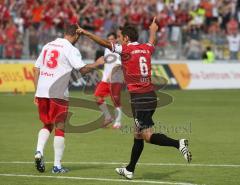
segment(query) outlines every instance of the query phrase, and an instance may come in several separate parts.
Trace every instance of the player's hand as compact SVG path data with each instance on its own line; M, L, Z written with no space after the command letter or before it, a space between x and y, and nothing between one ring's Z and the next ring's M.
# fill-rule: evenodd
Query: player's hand
M76 31L76 33L80 35L81 34L85 34L86 36L87 32L87 31L82 28L77 24L77 28L78 27Z
M156 17L154 17L152 22L149 28L149 30L153 32L157 32L158 28L158 26L156 22Z
M34 97L34 103L37 107L38 105L38 101L37 97Z

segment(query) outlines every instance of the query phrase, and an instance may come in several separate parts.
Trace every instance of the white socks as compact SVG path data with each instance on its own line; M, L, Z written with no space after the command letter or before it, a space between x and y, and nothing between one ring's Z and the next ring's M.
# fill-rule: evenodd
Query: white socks
M103 113L105 117L105 120L107 120L111 119L111 114L110 114L106 104L105 102L100 105L99 106L100 109Z
M54 166L58 166L56 167L61 168L61 161L63 154L65 146L64 142L65 138L61 136L55 136L54 139Z
M116 107L115 110L115 123L121 123L122 112L120 107Z
M50 133L48 129L43 128L43 129L40 130L38 135L37 150L35 151L40 151L43 156L43 154L44 148L47 141L50 135Z

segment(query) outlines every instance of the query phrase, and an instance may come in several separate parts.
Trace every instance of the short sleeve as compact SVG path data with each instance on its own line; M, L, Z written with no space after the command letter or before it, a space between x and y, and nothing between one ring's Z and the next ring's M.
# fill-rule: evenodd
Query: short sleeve
M81 54L77 48L71 48L70 52L68 53L67 57L69 61L69 62L73 68L77 70L85 66L86 64L82 61L82 57Z
M123 49L122 45L118 44L112 44L112 52L114 52L120 54L122 53Z
M148 49L149 50L151 54L153 54L155 49L154 45L153 45L149 43L145 44L147 45Z
M111 54L111 52L107 47L104 51L104 57L105 57L110 54Z

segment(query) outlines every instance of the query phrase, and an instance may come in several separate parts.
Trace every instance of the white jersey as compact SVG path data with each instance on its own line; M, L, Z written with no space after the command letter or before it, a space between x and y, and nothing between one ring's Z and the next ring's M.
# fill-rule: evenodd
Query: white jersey
M53 41L46 44L43 48L35 64L35 67L40 69L39 79L35 96L38 97L50 98L54 98L67 99L68 95L68 86L72 70L74 69L78 70L86 65L82 60L81 54L78 49L71 44L68 40L62 38L58 38Z
M118 65L121 65L121 58L119 54L112 52L108 49L105 49L104 55L104 59L105 61L103 73L102 80L104 82L111 82L113 77L117 75L117 72L111 73L113 72L113 68Z

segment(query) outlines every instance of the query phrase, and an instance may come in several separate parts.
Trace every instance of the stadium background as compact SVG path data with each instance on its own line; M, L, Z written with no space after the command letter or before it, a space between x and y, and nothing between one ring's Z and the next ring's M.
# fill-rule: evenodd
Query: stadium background
M0 184L100 184L182 184L235 184L240 184L239 173L240 164L239 155L240 150L237 143L240 138L239 133L239 111L240 67L239 60L240 38L239 34L240 12L240 0L234 0L132 0L88 0L53 0L45 1L23 0L0 0L0 118ZM146 147L136 174L136 181L128 182L118 178L113 172L114 167L127 161L132 141L131 132L132 119L124 115L123 121L124 127L120 130L102 129L86 134L68 134L67 150L63 159L72 170L69 174L64 175L62 179L58 179L50 174L51 163L47 165L48 171L44 174L40 174L35 171L32 162L37 132L41 125L38 120L37 111L33 104L33 64L43 45L49 41L62 36L64 23L68 22L73 23L77 22L86 29L90 30L104 37L110 32L128 23L136 25L140 33L139 42L146 42L148 37L147 29L154 14L158 16L159 30L156 51L153 57L152 75L154 83L161 85L161 77L167 79L168 83L162 91L173 97L175 101L170 105L158 110L154 118L156 122L156 128L174 137L187 137L190 141L194 159L192 165L185 165L183 160L170 149L154 149L150 145ZM71 95L77 97L94 101L92 94L84 94L83 89L89 86L92 91L99 80L99 72L94 72L81 79L73 78ZM82 36L77 44L86 63L91 63L102 48ZM89 111L83 108L72 108L75 114L74 121L84 123L96 119L100 112ZM207 46L211 46L216 60L211 64L203 64L202 56ZM46 161L52 161L51 141L46 150ZM232 43L229 38L234 36L236 43Z

